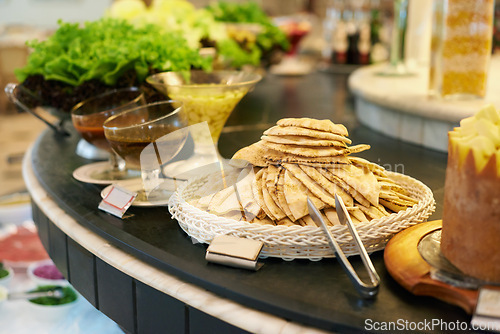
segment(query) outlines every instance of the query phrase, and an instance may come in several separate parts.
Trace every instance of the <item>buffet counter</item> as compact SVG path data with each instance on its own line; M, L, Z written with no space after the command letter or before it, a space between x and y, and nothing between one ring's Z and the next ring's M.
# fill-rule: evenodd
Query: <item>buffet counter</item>
M263 267L256 272L207 263L205 259L206 245L193 242L170 216L166 207L131 207L123 220L97 209L103 186L79 182L71 176L76 168L91 161L74 154L79 138L75 131L70 128L71 136L62 138L47 129L37 140L25 158L23 168L25 180L33 199L33 217L43 244L59 269L77 290L94 306L119 324L125 331L133 333L150 333L167 330L174 333L227 332L294 333L377 331L377 324L403 322L415 324L436 319L446 322L469 322L471 317L459 308L431 298L415 296L405 290L392 279L385 268L382 251L374 252L371 257L381 278L379 295L374 300L364 300L356 292L349 279L335 259L286 261L275 258L262 259ZM283 117L311 117L346 124L353 144L370 143L371 149L359 155L390 170L408 175L421 181L432 189L438 206L431 219L441 218L446 155L384 136L360 125L354 114L352 99L347 89L347 76L316 73L307 76L283 77L269 75L246 96L233 112L222 134L219 144L221 154L228 159L240 148L258 140L265 129ZM349 258L356 270L363 267L360 257Z

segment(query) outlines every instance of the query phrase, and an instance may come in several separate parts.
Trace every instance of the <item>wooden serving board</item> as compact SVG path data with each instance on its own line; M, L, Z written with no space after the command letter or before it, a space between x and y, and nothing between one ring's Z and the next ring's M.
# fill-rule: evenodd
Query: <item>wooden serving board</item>
M431 266L421 257L417 247L421 239L429 233L442 228L442 224L441 220L437 220L416 225L400 232L391 239L386 246L384 253L384 259L386 267L392 277L407 290L416 295L422 295L431 296L441 300L458 306L465 310L468 314L472 314L476 307L479 294L479 290L474 290L458 288L431 278L430 273Z

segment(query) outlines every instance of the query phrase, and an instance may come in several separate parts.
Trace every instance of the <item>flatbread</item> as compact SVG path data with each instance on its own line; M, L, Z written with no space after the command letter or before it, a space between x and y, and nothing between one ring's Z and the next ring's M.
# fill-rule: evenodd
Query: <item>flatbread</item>
M253 168L249 167L242 170L238 178L240 179L235 185L238 198L245 213L246 220L249 221L260 214L261 208L254 197L252 187L252 183L255 178L255 174Z
M260 142L262 146L271 149L281 152L310 158L327 157L345 156L353 153L357 153L369 149L370 147L369 145L363 144L352 146L347 148L327 147L301 146L293 145L289 145L279 144L261 140Z
M328 208L323 210L324 214L328 221L332 226L339 225L341 225L336 212L336 209L332 208Z
M263 197L262 186L262 177L264 173L265 169L264 168L260 170L254 175L256 176L252 184L253 194L254 192L254 197L259 205L268 217L273 217L266 205ZM258 217L261 218L263 217Z
M335 201L334 197L323 188L316 182L307 175L298 165L294 164L284 164L284 167L296 177L308 190L325 203L330 206L335 207Z
M299 222L301 226L305 226L318 227L311 217L309 216L311 215L307 215L300 219Z
M327 167L333 164L350 164L348 157L344 156L320 157L307 157L278 151L265 147L260 143L263 141L259 141L236 152L232 159L246 160L255 166L264 167L268 166L270 164L293 163L307 164L313 166L322 166Z
M382 198L380 200L381 205L382 205L390 210L394 212L399 212L399 211L408 209L408 208L413 206L415 203L403 200L399 198L393 199L395 198L390 198L386 199Z
M378 205L381 188L375 175L370 170L352 165L343 165L341 166L337 166L327 169L330 173L336 176L342 180L362 196L373 205Z
M348 158L353 165L363 168L367 168L371 171L376 175L387 177L386 171L383 167L377 164L371 162L365 159L358 157L350 156Z
M328 132L345 136L348 136L348 132L344 125L340 124L335 124L329 120L320 120L308 118L285 118L278 121L277 125L284 127L289 126L293 126L322 131Z
M291 212L293 216L293 221L301 218L309 214L307 203L307 199L308 197L319 210L327 206L317 197L310 192L307 187L303 184L296 178L293 175L289 170L285 170L285 176L284 191L285 197Z
M266 216L262 218L255 217L250 223L255 224L268 225L272 225L272 226L276 225L274 221L269 218L269 217Z
M231 160L241 160L246 161L250 163L255 166L263 167L267 167L266 153L266 149L259 144L259 142L255 143L239 150L232 156Z
M273 201L279 206L278 202L277 191L276 185L277 185L279 173L282 168L274 165L270 165L267 167L266 186L268 191Z
M242 210L241 205L237 197L236 193L236 189L233 185L220 191L214 195L208 207L208 212L218 215L223 215L229 212L233 211L237 211L241 212Z
M265 154L267 154L264 159L270 164L295 163L308 165L313 166L317 166L328 167L334 164L349 164L347 157L343 156L319 157L307 157L291 154L270 149L268 149Z
M269 168L265 168L262 176L261 183L262 183L261 188L263 198L265 205L269 211L268 214L272 219L276 220L280 220L286 217L286 215L276 203L271 196L269 192L266 184L267 182L267 175L269 171Z
M218 214L219 216L230 219L238 221L246 221L245 218L244 214L240 211L236 210L232 211L230 211L226 213L220 214Z
M282 168L281 168L278 176L278 180L276 186L276 191L278 200L278 204L283 211L284 211L288 218L294 221L296 220L291 211L285 196L284 186L285 182L285 175L286 169Z
M276 222L276 225L291 226L293 226L297 225L288 218L285 218Z
M272 136L300 136L312 138L320 140L328 140L344 142L348 144L353 143L350 139L342 135L321 131L301 127L289 126L284 127L282 126L274 126L263 132L264 135Z
M365 198L356 190L339 177L329 172L329 169L325 168L318 168L318 170L321 174L332 182L336 183L354 198L354 200L365 206L369 206L370 202Z
M353 206L354 202L353 198L341 187L336 183L331 181L320 173L316 168L308 166L303 165L299 165L302 170L318 185L332 196L334 197L336 194L341 197L343 201L346 206Z
M369 220L381 218L390 214L386 213L388 212L385 213L380 210L376 207L372 205L372 206L367 207L360 205L358 207L365 215Z
M355 206L351 207L347 208L347 209L352 221L352 218L355 218L357 221L361 222L365 222L369 221L369 220L364 213L360 210L358 206Z
M291 145L307 146L322 147L329 147L346 148L347 146L346 142L335 140L323 140L310 137L300 136L286 135L282 136L268 135L264 135L260 138L264 141L280 144Z

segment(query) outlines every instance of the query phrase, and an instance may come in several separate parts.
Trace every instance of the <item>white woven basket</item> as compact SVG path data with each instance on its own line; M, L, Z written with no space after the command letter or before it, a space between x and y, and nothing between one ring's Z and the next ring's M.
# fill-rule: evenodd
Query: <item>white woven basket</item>
M335 255L328 245L326 238L319 227L301 226L277 226L256 224L224 218L201 210L187 203L197 189L201 188L207 181L207 176L202 176L191 181L178 189L170 199L168 207L173 218L177 219L181 228L190 236L199 242L209 244L216 235L229 235L257 240L264 242L264 247L261 253L261 257L277 257L286 260L300 259L319 260L326 257L334 257ZM356 228L368 252L379 250L383 249L392 236L402 230L427 220L435 209L435 202L432 191L421 182L408 176L391 172L387 172L390 178L406 189L412 197L420 201L409 209L381 218L357 224ZM357 250L347 226L343 225L337 225L330 228L346 255L358 254Z

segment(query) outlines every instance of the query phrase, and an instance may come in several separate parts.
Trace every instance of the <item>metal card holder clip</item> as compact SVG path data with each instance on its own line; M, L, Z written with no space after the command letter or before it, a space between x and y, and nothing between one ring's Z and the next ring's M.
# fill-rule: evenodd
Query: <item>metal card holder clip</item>
M479 288L479 295L476 308L471 320L471 324L478 329L496 332L500 332L500 286L483 286Z
M336 257L339 262L348 275L356 289L363 298L371 298L376 296L378 292L380 283L380 279L362 242L351 220L347 210L342 200L339 196L335 195L336 210L340 222L347 225L355 243L365 268L367 271L370 278L370 282L366 283L361 280L337 242L334 236L324 221L321 215L309 198L307 200L309 212L314 222L321 227L326 236L327 239L330 246L336 255Z

